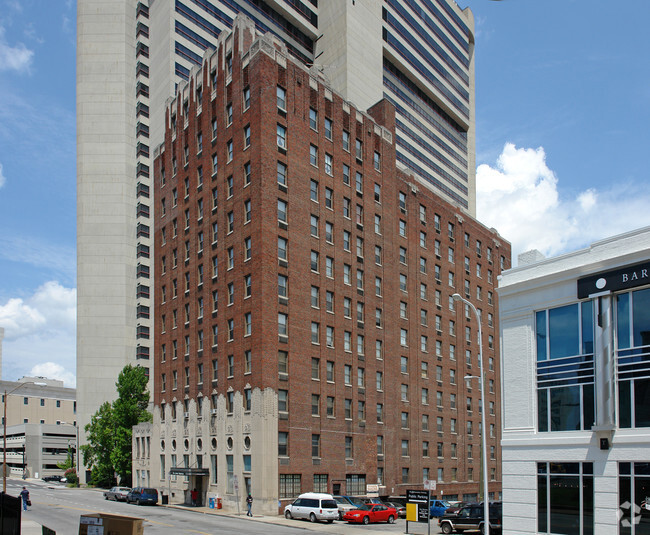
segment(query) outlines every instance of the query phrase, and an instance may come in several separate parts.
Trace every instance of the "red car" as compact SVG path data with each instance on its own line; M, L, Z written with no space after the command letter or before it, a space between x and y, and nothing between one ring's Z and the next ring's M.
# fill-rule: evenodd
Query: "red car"
M395 508L386 506L382 504L374 504L370 503L361 506L357 509L346 512L343 516L343 520L352 523L359 523L368 524L372 522L387 522L391 524L394 522L397 517L397 512Z

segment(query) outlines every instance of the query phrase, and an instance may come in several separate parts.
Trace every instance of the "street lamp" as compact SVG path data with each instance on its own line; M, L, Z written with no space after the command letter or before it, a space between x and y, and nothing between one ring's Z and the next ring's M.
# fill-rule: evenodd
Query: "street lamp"
M77 423L69 423L61 420L61 424L72 425L75 429L76 440L75 449L75 455L73 464L77 475L77 480L79 483L79 429Z
M484 533L488 535L490 531L489 520L488 476L487 463L486 420L483 361L482 350L482 334L481 317L480 313L470 301L464 298L459 293L455 293L451 296L455 302L461 301L472 309L476 317L478 328L479 352L479 363L480 375L479 380L481 399L481 422L482 430L481 435L482 455L481 455L483 478L483 493L484 515L485 526ZM474 376L469 376L465 378L470 378Z
M7 396L17 390L23 386L28 384L32 384L38 386L46 386L47 383L42 382L26 381L19 384L12 389L8 391L5 388L4 395L4 401L3 424L4 432L3 455L3 493L6 493L6 482L7 462L6 458L7 450L7 432L6 434L7 426ZM26 439L26 433L25 435L25 441Z

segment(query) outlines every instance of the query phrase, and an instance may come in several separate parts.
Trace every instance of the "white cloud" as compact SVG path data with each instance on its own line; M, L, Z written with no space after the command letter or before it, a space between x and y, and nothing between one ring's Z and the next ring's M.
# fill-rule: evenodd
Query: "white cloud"
M38 288L33 296L25 300L21 298L12 298L4 305L0 305L0 326L5 327L5 340L13 340L30 335L45 336L59 332L74 333L76 326L76 289L65 288L55 281L50 281Z
M76 338L74 333L60 332L34 334L3 342L2 375L3 380L16 380L24 376L43 376L53 379L63 380L66 387L76 387Z
M49 379L53 379L62 380L66 386L72 386L76 384L76 378L73 372L67 371L62 365L52 362L47 362L33 366L28 375L34 377L45 377Z
M66 386L74 387L76 382L75 376L76 364L76 289L64 287L54 280L42 285L28 298L12 298L0 306L0 327L4 327L5 333L2 350L3 378L11 381L26 375L36 375L63 380Z
M485 225L496 228L503 237L512 243L513 266L517 264L517 254L536 248L548 257L584 247L597 240L645 226L650 224L650 212L647 208L650 198L650 185L625 183L613 178L612 183L616 185L607 190L587 189L570 198L561 197L558 176L546 165L546 155L544 149L518 148L507 142L494 167L483 163L477 169L477 218Z
M2 188L6 182L6 178L3 173L3 167L1 163L0 164L0 188Z
M0 26L0 71L14 70L20 72L28 72L32 62L34 52L21 43L19 43L12 47L6 41L4 28Z

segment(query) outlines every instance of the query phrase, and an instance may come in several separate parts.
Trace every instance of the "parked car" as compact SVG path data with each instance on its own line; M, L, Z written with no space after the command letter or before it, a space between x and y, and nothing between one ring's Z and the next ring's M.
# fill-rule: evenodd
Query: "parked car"
M395 508L386 506L387 505L369 503L361 506L357 509L355 509L344 514L343 520L352 523L359 523L368 524L372 522L387 522L390 524L394 523L394 522L397 517L397 512Z
M132 488L126 487L114 486L110 490L104 491L103 495L106 500L125 501L127 500L128 493L132 490L130 489Z
M444 500L432 499L430 502L430 516L431 518L435 517L439 517L443 516L445 512L450 506L449 502Z
M350 497L341 495L334 495L333 498L336 501L339 513L339 520L342 520L345 513L358 507L358 505L351 501Z
M371 497L363 496L365 497L360 497L360 498L364 503L369 504L384 504L384 502L378 497Z
M358 507L367 503L365 499L363 497L357 496L346 496L346 497L351 503L357 507Z
M385 502L385 505L389 507L393 507L396 511L399 518L405 518L406 516L406 509L405 505L393 502Z
M326 521L330 523L339 518L339 511L338 506L332 495L321 493L306 493L300 495L293 503L286 506L284 510L285 518L290 519L294 518L299 519L308 519L312 522L321 521Z
M442 534L460 533L467 530L479 530L482 534L484 531L484 505L475 503L461 508L458 512L445 514L438 521ZM498 501L489 503L489 517L490 533L501 533L502 527L502 502Z
M132 489L128 493L126 497L126 503L134 503L138 505L143 505L147 504L152 505L156 505L158 501L158 493L156 489L150 488L141 487L137 487Z
M41 479L46 482L61 482L65 483L67 480L64 476L60 475L50 475L42 477L44 478Z
M450 506L445 512L445 514L450 513L456 513L463 507L470 505L474 505L477 503L475 502L466 502L462 501L456 502L450 501Z

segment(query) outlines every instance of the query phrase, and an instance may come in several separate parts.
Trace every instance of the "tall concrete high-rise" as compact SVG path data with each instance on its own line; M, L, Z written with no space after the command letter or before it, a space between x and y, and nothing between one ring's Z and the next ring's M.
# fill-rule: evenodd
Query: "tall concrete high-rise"
M384 97L396 107L396 157L399 167L411 171L416 181L473 216L475 209L474 56L474 21L470 9L463 10L452 0L355 0L303 0L174 0L78 0L77 96L78 202L78 283L77 380L80 427L84 426L103 401L113 399L118 372L128 363L140 363L149 369L153 342L152 315L153 310L152 177L152 149L163 141L165 101L174 94L178 83L189 79L191 70L200 64L206 50L213 47L221 31L230 29L239 12L253 20L259 32L272 32L286 44L290 54L327 78L331 87L359 109L367 109Z

